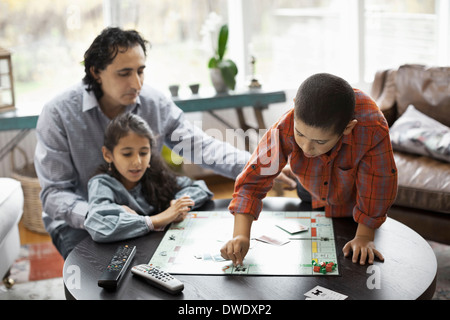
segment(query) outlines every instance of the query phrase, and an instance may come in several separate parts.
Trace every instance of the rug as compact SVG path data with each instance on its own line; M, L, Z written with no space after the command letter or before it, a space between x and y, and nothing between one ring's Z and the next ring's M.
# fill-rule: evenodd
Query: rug
M437 260L438 268L437 273L436 290L433 297L433 300L450 300L450 246L436 242L428 241L435 254Z
M62 257L51 242L45 242L43 243L37 243L22 245L20 251L19 256L14 263L11 269L11 278L15 279L16 284L28 282L62 277L64 261Z

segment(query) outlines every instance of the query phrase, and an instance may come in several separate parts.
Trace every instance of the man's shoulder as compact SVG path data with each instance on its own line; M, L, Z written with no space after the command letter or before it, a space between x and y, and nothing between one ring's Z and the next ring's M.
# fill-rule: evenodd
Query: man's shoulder
M172 102L164 93L157 89L149 85L145 84L142 87L140 92L139 97L141 101L144 105L155 105L157 106L161 104L167 104Z
M72 109L77 108L82 109L83 101L83 95L86 91L86 87L81 83L77 83L67 88L56 95L45 104L42 111L58 112L61 110L65 110L69 105Z

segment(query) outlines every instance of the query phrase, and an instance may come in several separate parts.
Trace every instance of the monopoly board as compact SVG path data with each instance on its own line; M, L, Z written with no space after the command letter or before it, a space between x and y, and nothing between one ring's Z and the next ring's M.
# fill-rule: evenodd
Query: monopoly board
M320 263L326 261L337 263L337 258L332 219L325 217L324 212L315 211L281 212L262 211L258 221L253 222L250 249L244 260L244 266L234 267L230 260L225 260L221 257L220 250L225 243L232 238L234 218L228 211L218 212L200 212L194 212L182 222L171 224L149 263L166 271L173 274L190 274L213 275L236 274L263 275L323 275L313 272L313 259ZM329 275L339 275L338 267L333 271L325 274Z

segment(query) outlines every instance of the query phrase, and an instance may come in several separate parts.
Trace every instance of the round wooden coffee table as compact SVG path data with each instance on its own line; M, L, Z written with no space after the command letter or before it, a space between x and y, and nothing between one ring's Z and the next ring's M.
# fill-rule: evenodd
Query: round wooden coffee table
M84 239L69 255L65 262L63 275L67 299L142 299L239 300L305 300L304 293L319 285L345 295L351 300L431 299L436 286L437 261L432 249L424 239L414 231L401 223L390 218L376 231L375 245L385 258L385 262L375 261L373 266L354 264L350 258L345 258L342 253L343 246L354 237L357 225L351 218L333 219L340 276L275 276L175 275L186 285L181 294L174 296L150 286L139 278L133 277L128 269L117 291L108 291L97 286L97 281L110 260L118 245L123 244L135 245L138 251L131 265L148 263L163 237L164 232L154 232L142 237L120 242L105 244L96 243L89 238ZM264 210L273 211L311 211L310 207L293 198L265 198L264 203ZM226 211L230 200L214 200L201 209L211 211ZM264 220L264 212L259 218Z

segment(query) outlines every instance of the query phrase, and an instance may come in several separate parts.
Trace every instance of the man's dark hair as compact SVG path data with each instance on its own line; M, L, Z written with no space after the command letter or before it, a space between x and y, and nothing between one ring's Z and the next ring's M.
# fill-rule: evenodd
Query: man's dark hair
M341 135L350 121L354 119L355 105L355 95L353 89L348 82L336 76L325 73L321 73L312 76L305 80L300 87L295 98L295 118L300 120L307 125L313 127L328 130L332 130L336 135Z
M88 91L92 90L98 100L101 98L103 94L100 85L92 75L90 70L93 66L96 72L106 69L109 64L111 64L119 52L123 52L138 45L141 46L146 57L148 41L142 38L138 32L134 30L125 30L115 27L108 27L101 32L101 34L96 37L91 45L84 55L85 78L83 78L83 82L88 85Z

